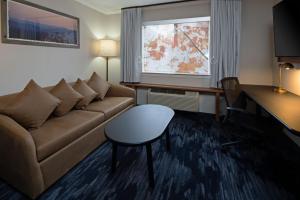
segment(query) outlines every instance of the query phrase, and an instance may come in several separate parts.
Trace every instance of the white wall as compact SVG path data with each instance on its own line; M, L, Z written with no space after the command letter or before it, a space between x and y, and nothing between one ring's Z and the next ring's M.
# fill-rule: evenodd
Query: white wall
M292 70L284 71L283 73L282 82L283 88L284 88L289 91L298 95L300 95L300 69L298 66L296 70ZM273 71L276 71L276 75L279 76L278 73L279 73L277 69L278 68L276 65L276 69ZM276 84L278 83L277 81Z
M274 0L243 0L242 7L242 21L241 44L240 77L239 76L241 83L248 84L253 84L272 85L273 81L273 35L272 30L273 26L272 13L272 7L274 4ZM151 21L163 19L181 18L205 16L210 15L210 3L207 1L202 1L198 2L181 4L175 4L171 6L157 7L148 8L144 10L144 21ZM166 75L142 74L141 78L141 82L152 83L173 84L180 85L196 86L209 87L209 76L196 76ZM201 95L200 111L214 113L214 97L205 95ZM143 91L140 95L144 95Z
M274 4L274 0L243 0L242 5L242 23L241 46L240 73L240 81L245 84L272 85L273 81L273 56L274 52L273 47L273 27L272 8Z
M108 15L106 19L106 30L107 36L108 36L112 39L114 39L118 41L120 40L121 26L121 15L117 14L115 15ZM120 58L118 57L114 58L110 58L109 61L109 81L115 83L119 83L120 81L121 74L120 73L121 70L120 65Z
M284 70L282 76L282 87L289 91L298 95L300 95L300 64L298 63L293 63L296 68L295 70ZM274 63L275 63L273 70L273 83L274 85L278 85L279 81L279 71L278 64L275 59ZM275 0L275 4L281 2L281 0ZM300 144L300 142L297 143Z
M273 82L273 32L272 7L274 4L274 0L243 0L242 7L242 22L241 45L240 74L240 82L246 84L258 84L271 85ZM198 2L194 2L157 7L153 7L144 9L144 21L150 21L166 19L183 18L205 16L210 15L210 2L205 0ZM209 77L185 76L175 75L171 76L167 75L156 75L142 74L141 79L142 82L184 85L209 87Z
M209 16L210 14L210 1L208 0L201 0L194 2L190 2L175 4L171 4L159 6L147 7L143 8L143 21L153 21L164 20L175 19L188 18Z
M23 89L27 82L32 78L37 81L41 86L55 85L61 78L65 78L69 81L75 81L77 77L88 78L92 71L97 71L105 77L105 60L102 58L96 58L94 52L93 48L96 39L100 39L113 32L112 29L107 29L107 16L93 10L71 0L30 0L30 1L80 18L81 40L81 49L56 48L8 44L0 43L0 95L14 92Z
M274 85L278 85L279 80L279 70L277 60L275 57L274 43L273 30L272 7L282 0L244 0L243 3L242 35L241 48L241 59L240 66L241 64L240 78L242 83L249 84ZM283 71L282 82L282 86L287 90L300 96L300 65L294 63L296 70Z
M120 23L121 19L120 15L104 15L71 0L31 0L32 2L40 4L59 11L79 17L81 21L81 49L73 49L16 45L6 44L0 43L0 95L5 94L19 90L23 88L30 78L34 78L37 82L43 86L56 84L63 77L70 81L74 81L77 77L86 78L90 75L92 71L96 71L105 76L105 60L102 58L97 58L94 53L93 48L96 39L107 37L119 40L120 36ZM240 79L242 83L253 84L265 84L270 85L275 82L277 76L273 53L272 14L272 7L279 0L243 0L242 9L242 25L241 48L240 75ZM203 0L203 1L148 8L144 9L144 21L150 21L164 19L194 17L210 15L209 1ZM142 75L142 82L183 85L202 86L208 86L209 81L209 77L152 75ZM300 71L295 72L289 72L288 78L284 76L284 86L291 91L300 94ZM114 58L109 60L109 78L111 82L118 83L120 80L120 62L119 58ZM202 107L214 113L213 99L208 97L203 99Z
M272 7L282 0L244 0L243 3L242 35L241 48L241 64L240 78L242 83L249 84L274 85L278 85L279 73L277 60L275 57L274 43L273 30ZM297 67L297 70L283 71L282 82L282 86L289 91L298 95L300 95L300 64L293 64Z
M56 10L80 17L81 23L81 49L72 49L16 45L12 45L0 43L0 84L6 87L0 87L0 95L22 89L26 83L30 78L34 78L42 85L48 85L55 84L60 78L64 77L69 81L73 81L78 77L86 78L94 69L105 76L105 60L102 58L96 58L92 50L95 40L107 36L111 38L119 40L120 36L120 15L104 15L71 0L64 0L63 2L59 0L31 0L32 2L40 4ZM272 7L274 4L274 0L244 0L242 10L242 31L240 73L240 78L242 83L262 84L272 84L273 77L272 72L273 43L272 40ZM181 18L205 16L210 14L210 5L208 0L203 1L154 7L144 9L144 21L150 21L162 19ZM208 86L209 81L209 77L185 76L147 75L142 75L142 82L170 84L201 86ZM119 58L114 58L109 60L109 78L112 82L116 83L120 81L120 62ZM14 55L18 55L17 60Z

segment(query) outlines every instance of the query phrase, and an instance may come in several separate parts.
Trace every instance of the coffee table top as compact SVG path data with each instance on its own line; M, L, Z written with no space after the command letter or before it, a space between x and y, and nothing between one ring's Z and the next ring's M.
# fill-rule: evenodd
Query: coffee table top
M170 108L165 106L148 104L134 107L122 114L117 117L107 124L105 128L105 135L110 141L125 145L141 145L152 142L160 137L164 132L174 115L174 111Z

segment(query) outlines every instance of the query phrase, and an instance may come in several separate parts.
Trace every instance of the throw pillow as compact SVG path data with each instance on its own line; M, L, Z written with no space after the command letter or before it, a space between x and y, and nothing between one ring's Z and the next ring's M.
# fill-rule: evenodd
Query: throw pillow
M50 92L50 93L56 97L61 100L61 104L55 109L54 114L54 115L58 116L62 116L69 112L79 101L79 100L83 99L83 96L72 88L63 78Z
M98 93L98 96L95 98L103 100L110 87L110 84L106 81L101 78L98 74L94 72L87 84L96 92Z
M27 84L24 90L17 95L14 100L5 107L2 112L12 118L21 125L25 128L29 129L32 128L37 128L41 126L45 122L55 109L60 103L60 100L52 95L48 92L39 86L32 80Z
M89 105L91 101L95 99L95 98L98 94L92 89L83 81L80 79L78 79L73 87L75 90L83 96L83 99L80 100L75 107L77 109L83 109L88 105Z

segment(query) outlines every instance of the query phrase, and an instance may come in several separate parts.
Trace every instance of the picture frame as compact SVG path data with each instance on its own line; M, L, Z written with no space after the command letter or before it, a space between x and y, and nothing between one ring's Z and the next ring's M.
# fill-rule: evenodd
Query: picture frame
M30 45L39 46L55 47L70 48L80 48L80 19L71 15L60 12L46 7L23 0L1 0L1 18L2 42L10 44Z

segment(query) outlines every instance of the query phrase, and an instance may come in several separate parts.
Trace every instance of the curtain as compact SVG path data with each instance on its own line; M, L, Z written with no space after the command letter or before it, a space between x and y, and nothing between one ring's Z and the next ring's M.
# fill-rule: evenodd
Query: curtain
M211 42L210 46L211 70L211 87L216 87L220 86L219 81L225 77L238 76L239 72L240 45L241 25L241 0L211 0Z
M142 69L141 57L142 53L142 8L134 8L122 10L121 29L121 80L125 82L140 82L140 76Z

